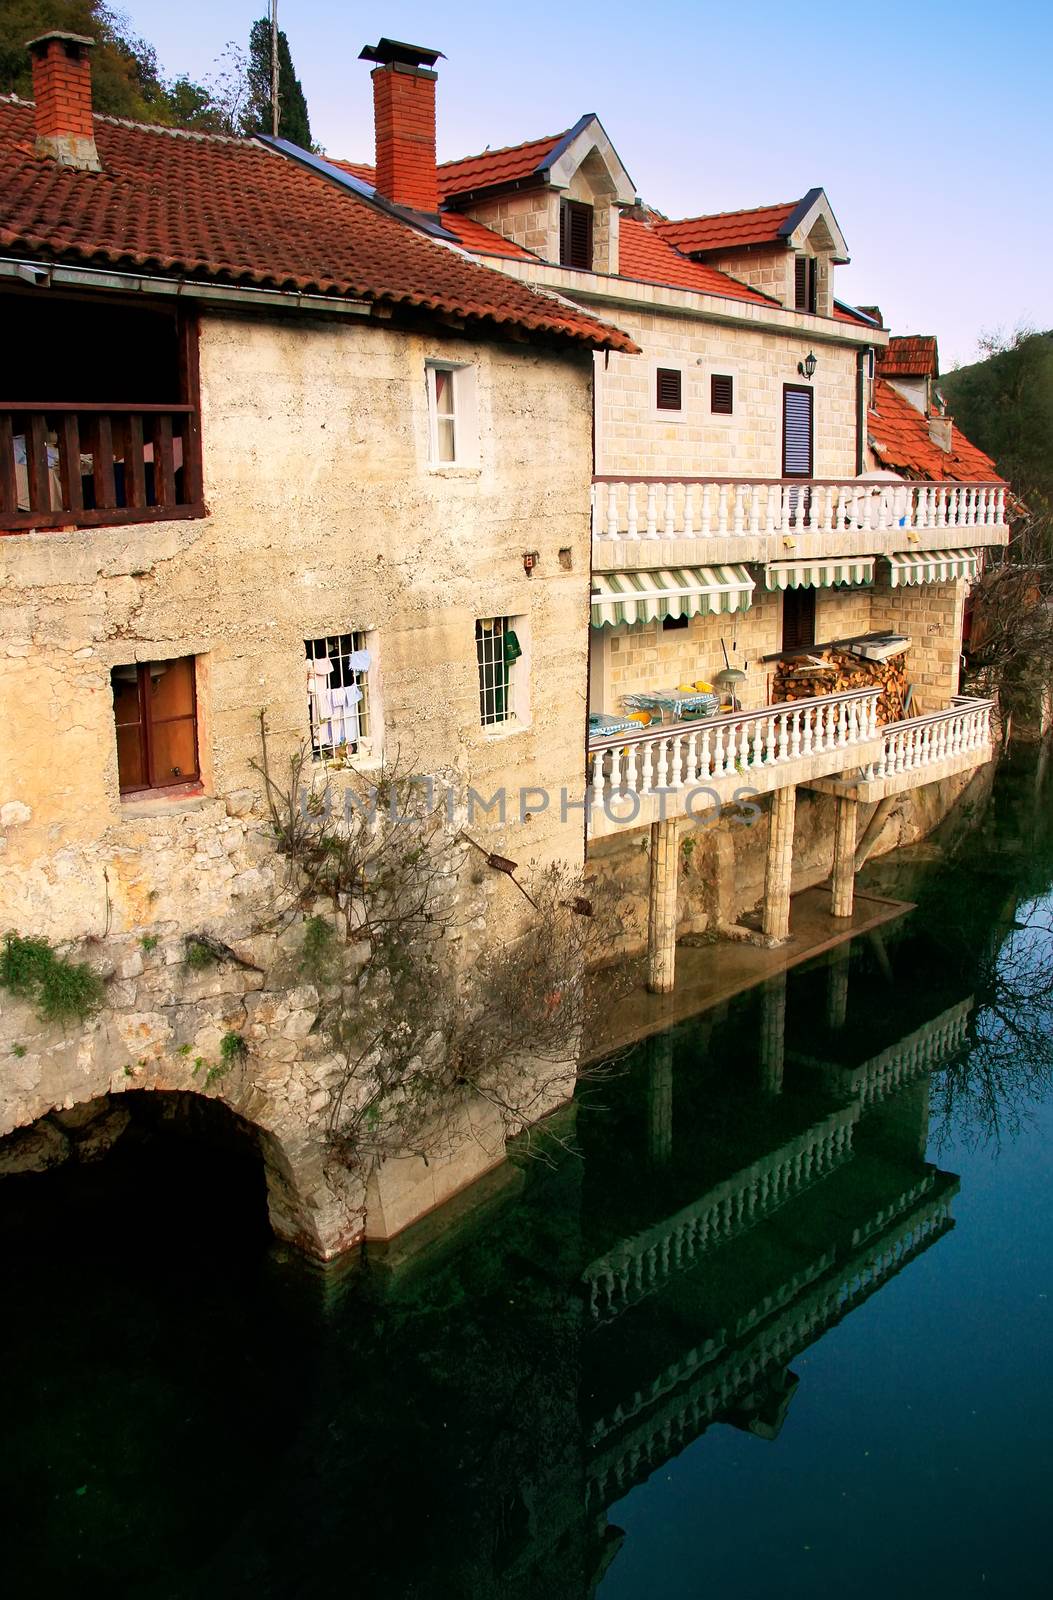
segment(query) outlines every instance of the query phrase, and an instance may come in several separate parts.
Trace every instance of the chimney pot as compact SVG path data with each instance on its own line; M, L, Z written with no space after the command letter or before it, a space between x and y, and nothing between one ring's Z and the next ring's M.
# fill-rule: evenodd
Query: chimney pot
M89 52L95 42L87 37L67 32L53 31L29 41L27 47L31 53L35 106L36 153L66 166L87 170L101 170L94 134Z
M376 62L372 75L374 100L376 191L385 198L407 208L431 214L438 213L438 187L436 165L435 71L431 69L442 52L382 38L376 47L365 46L359 58Z

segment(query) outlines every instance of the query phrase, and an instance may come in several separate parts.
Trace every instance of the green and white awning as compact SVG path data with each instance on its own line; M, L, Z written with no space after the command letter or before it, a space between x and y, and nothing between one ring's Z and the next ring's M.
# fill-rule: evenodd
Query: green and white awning
M983 552L976 550L953 549L903 552L892 554L888 557L891 568L891 586L895 586L947 581L960 578L973 579L979 574Z
M591 626L599 628L624 622L629 624L664 618L744 611L750 607L755 585L744 566L738 565L615 572L594 574L592 584Z
M852 559L836 558L787 560L770 562L765 569L766 586L769 590L808 587L827 587L835 585L857 585L873 583L874 573L874 557L858 557Z

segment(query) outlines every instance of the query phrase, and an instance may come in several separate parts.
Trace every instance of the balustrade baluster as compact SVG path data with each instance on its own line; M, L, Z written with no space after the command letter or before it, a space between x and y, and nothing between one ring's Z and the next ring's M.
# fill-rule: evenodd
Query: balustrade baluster
M740 536L744 530L745 498L745 485L740 483L735 486L735 494L733 516L733 533Z
M647 538L652 539L657 538L657 487L653 482L647 485L646 500L646 516Z
M637 487L636 483L629 483L627 491L627 538L634 539L639 539L639 526L637 492Z
M760 486L755 484L750 487L750 531L753 536L759 534L760 524Z
M683 532L686 539L694 536L694 504L695 486L689 483L685 486L683 512L684 526Z
M713 769L710 745L711 745L711 730L704 726L702 734L702 746L699 765L698 776L703 777L712 777Z
M774 534L776 530L776 497L779 491L774 485L768 483L765 487L765 530L768 535Z
M719 486L718 518L718 534L722 536L727 535L728 486L725 482Z
M671 483L664 485L664 497L665 501L664 510L664 535L666 539L671 540L675 537L675 517L677 486Z
M822 749L821 730L821 719L823 715L823 706L815 707L814 712L803 712L802 747L802 753L806 756L812 754L815 733L820 731L820 740L818 748Z
M802 714L800 710L795 710L790 713L791 732L790 745L790 754L792 759L796 759L800 756L801 748L801 722Z
M703 486L701 518L701 532L703 536L710 536L712 529L711 494L711 486L708 482Z
M618 509L620 486L615 484L602 485L606 495L607 537L611 540L617 540L620 536Z

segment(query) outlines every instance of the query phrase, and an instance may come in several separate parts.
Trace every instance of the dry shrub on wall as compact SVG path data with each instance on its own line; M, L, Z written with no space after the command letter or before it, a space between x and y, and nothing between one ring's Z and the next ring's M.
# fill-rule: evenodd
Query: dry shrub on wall
M262 718L263 759L257 768L264 780L275 839L288 864L287 913L304 918L299 971L321 994L319 1027L339 1065L328 1113L328 1137L333 1159L357 1168L398 1152L447 1157L466 1137L464 1109L486 1104L509 1134L520 1132L573 1093L581 1038L599 1001L585 973L613 938L613 890L586 900L579 874L559 864L530 864L512 874L495 869L488 854L468 840L433 788L415 776L399 755L370 781L351 771L340 772L353 798L335 793L331 775L301 746L280 779L272 772ZM546 1135L534 1132L525 1143L543 1154ZM608 984L602 1004L612 1003Z

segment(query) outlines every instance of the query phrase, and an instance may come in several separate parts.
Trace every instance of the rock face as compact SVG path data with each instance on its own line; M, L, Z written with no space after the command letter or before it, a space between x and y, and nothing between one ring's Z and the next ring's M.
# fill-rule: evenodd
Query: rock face
M63 1163L69 1156L69 1144L61 1129L44 1120L31 1128L18 1130L0 1144L0 1177L18 1176L44 1172Z

